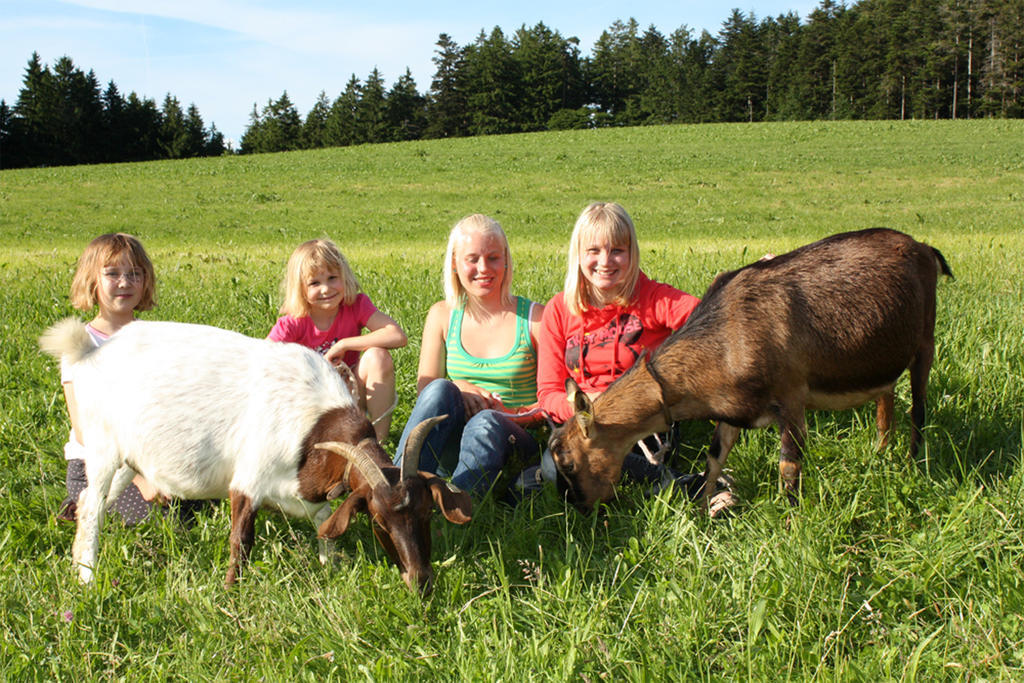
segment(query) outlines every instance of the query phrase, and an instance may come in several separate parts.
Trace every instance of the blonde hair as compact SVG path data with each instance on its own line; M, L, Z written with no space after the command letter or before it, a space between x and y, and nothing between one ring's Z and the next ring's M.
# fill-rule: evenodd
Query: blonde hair
M639 252L635 228L632 219L622 206L613 202L594 202L585 208L576 221L570 241L568 253L568 265L564 291L564 298L568 311L574 315L580 315L591 307L599 307L600 301L593 291L590 283L583 274L581 266L582 252L590 245L599 242L628 247L630 262L624 280L611 303L623 306L631 301L639 274Z
M510 303L512 299L510 291L513 272L512 258L507 238L500 224L493 219L482 214L473 214L463 218L457 222L450 232L446 250L442 275L445 299L450 307L456 308L465 300L466 292L458 276L455 260L455 249L459 240L473 233L496 236L502 242L506 267L500 290L503 303Z
M79 259L71 286L70 297L72 305L79 310L91 310L98 302L97 287L102 268L126 256L132 268L141 270L144 276L140 299L134 310L143 311L156 307L156 280L154 268L140 241L134 236L123 233L109 233L98 236L89 243Z
M313 239L303 243L294 250L288 261L285 278L282 284L282 292L283 302L279 310L279 314L297 317L309 316L310 307L305 294L305 283L314 271L323 269L338 275L342 281L342 305L352 305L360 291L358 282L346 259L338 248L330 239Z

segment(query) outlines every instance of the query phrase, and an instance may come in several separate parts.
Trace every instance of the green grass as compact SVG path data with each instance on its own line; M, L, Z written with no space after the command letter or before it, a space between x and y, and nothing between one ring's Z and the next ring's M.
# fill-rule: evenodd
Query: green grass
M588 680L743 679L849 680L1020 679L1024 674L1024 473L1021 466L1024 369L1024 121L803 123L642 128L435 141L250 157L0 172L0 363L0 679L332 680L371 679ZM620 201L637 221L646 272L699 295L717 272L844 230L883 225L906 231L942 250L958 279L939 283L936 362L931 376L926 446L914 463L907 459L909 387L899 383L897 436L888 452L874 451L873 410L811 414L804 503L791 510L777 492L777 437L769 431L744 433L730 460L742 504L734 518L712 523L676 495L647 499L630 488L600 516L581 516L547 492L513 510L485 499L465 528L434 521L437 588L426 601L407 592L362 519L341 539L339 561L323 569L315 559L314 529L308 522L261 514L252 568L235 590L224 591L228 520L226 505L200 514L197 526L184 531L160 520L129 530L113 522L103 530L97 582L82 588L70 569L71 528L52 519L63 492L62 446L68 429L55 363L39 354L35 339L48 324L72 313L67 295L76 257L90 238L120 229L141 236L158 270L160 307L145 317L204 322L263 337L276 317L279 280L291 249L305 239L326 234L339 242L372 299L406 328L411 344L396 353L400 398L392 441L412 408L419 338L425 311L440 295L440 262L448 229L462 215L479 210L499 218L511 238L518 292L543 301L561 287L569 231L583 205L598 198ZM684 469L694 469L712 426L687 424Z

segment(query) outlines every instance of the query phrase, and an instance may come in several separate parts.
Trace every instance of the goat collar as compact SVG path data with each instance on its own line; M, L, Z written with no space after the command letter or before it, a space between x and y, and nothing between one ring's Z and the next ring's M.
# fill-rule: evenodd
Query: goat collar
M646 369L659 388L660 400L660 404L666 424L666 429L671 428L673 421L669 406L665 399L665 383L655 368L653 363L649 361L646 364Z

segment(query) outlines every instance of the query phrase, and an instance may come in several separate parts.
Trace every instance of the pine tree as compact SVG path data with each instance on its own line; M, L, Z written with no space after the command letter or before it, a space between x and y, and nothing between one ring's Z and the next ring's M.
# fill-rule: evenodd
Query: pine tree
M521 129L517 116L517 97L521 91L518 67L511 55L511 46L499 27L495 27L489 35L481 31L475 42L464 51L465 91L470 122L469 133L473 135L495 134L515 132Z
M249 116L249 123L244 131L240 141L240 153L245 154L258 153L263 151L264 121L262 116L255 102Z
M973 73L977 10L978 0L944 0L940 8L942 28L935 48L947 57L948 80L950 84L948 94L948 105L951 119L970 118L972 111L971 95L974 88Z
M301 118L285 90L277 101L269 100L262 110L258 111L255 103L250 116L250 125L242 136L241 153L260 153L275 152L299 149L302 126Z
M845 8L831 0L823 0L818 8L811 13L808 23L802 30L794 88L802 113L801 118L835 118L838 101L837 82L837 50L838 18Z
M84 74L78 69L75 76L75 107L74 118L77 122L78 129L76 135L78 147L76 163L95 163L106 161L108 152L106 148L104 108L100 83L94 71L90 70Z
M224 136L216 127L216 125L211 123L204 147L203 152L203 156L220 156L229 151L226 145Z
M765 91L765 120L790 120L801 117L803 112L793 93L792 85L797 73L797 63L801 28L799 16L793 11L774 19L767 19L762 22L761 29L766 60Z
M87 74L76 68L71 58L64 56L57 60L53 70L54 106L49 125L56 149L51 149L52 163L63 164L90 163L103 160L102 140L103 116L100 89L95 74L91 71Z
M422 137L426 128L427 115L426 98L418 92L411 71L407 68L405 74L396 81L386 98L386 118L388 129L389 139L393 141L401 141L418 139Z
M13 111L7 104L5 100L0 99L0 169L18 167L21 161L20 152L17 148L18 139Z
M382 142L388 139L387 132L385 91L384 81L378 69L374 68L364 84L356 109L356 117L357 137L360 143L375 143Z
M855 119L876 118L884 108L880 76L883 71L887 41L872 15L873 11L861 5L848 8L837 21L834 55L834 117L840 119ZM799 71L794 73L793 78L799 77Z
M984 92L978 111L986 116L1015 117L1024 116L1024 36L1024 4L1019 0L983 0L982 20L987 49L981 62L981 76Z
M542 130L548 127L548 122L555 113L564 110L577 110L586 103L586 90L576 38L565 39L556 31L552 31L541 22L532 28L521 27L511 39L511 57L516 66L515 70L519 75L519 93L514 97L517 101L515 119L522 130Z
M126 161L137 161L157 159L163 156L160 144L161 115L154 101L149 98L140 98L135 92L131 92L125 102L124 119L124 128L126 133L127 151Z
M272 152L300 149L302 124L301 117L285 90L277 101L269 102L264 114L266 129L264 140L264 151Z
M161 110L161 123L159 135L160 145L164 158L175 159L188 157L189 145L189 137L185 117L178 99L168 93L165 97Z
M616 20L608 30L604 31L595 43L591 58L588 63L588 74L593 90L593 100L601 111L616 125L626 125L634 123L627 113L627 102L640 92L637 63L638 51L638 23L632 18L626 23Z
M438 138L468 135L467 104L464 83L464 50L446 34L442 32L436 44L435 56L431 59L437 67L428 94L428 117L426 137Z
M103 116L103 136L106 148L104 156L105 161L113 162L125 160L128 154L128 143L126 137L124 116L126 103L114 81L110 81L102 96Z
M202 118L196 105L192 102L187 111L184 126L186 134L186 147L185 156L190 157L194 157L203 156L205 152L207 143L207 133Z
M303 124L301 139L301 146L305 149L321 148L327 146L326 126L328 117L330 113L331 103L325 92L321 90L314 105L307 115Z
M713 120L712 94L711 90L713 61L716 44L715 39L706 31L702 31L699 37L694 39L690 30L684 26L672 33L669 50L672 64L673 84L675 92L675 104L676 120L691 123L707 122Z
M55 125L58 109L58 97L52 73L40 60L38 53L34 52L31 57L26 68L22 88L13 109L13 114L19 125L21 142L19 146L23 151L19 165L32 166L50 163L58 163L59 145L55 129Z
M326 124L326 141L329 146L347 146L359 143L356 121L356 115L361 95L361 87L359 79L353 74L347 84L345 89L333 103Z
M627 101L626 110L628 120L645 124L671 123L677 120L676 98L677 92L673 85L674 72L669 40L653 26L649 26L636 44L637 62L639 73L638 92Z

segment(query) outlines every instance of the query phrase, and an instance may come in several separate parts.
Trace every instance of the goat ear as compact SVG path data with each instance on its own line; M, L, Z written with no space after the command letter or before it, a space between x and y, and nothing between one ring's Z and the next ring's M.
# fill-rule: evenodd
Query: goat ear
M422 473L425 478L427 484L430 488L435 503L448 521L461 525L471 520L472 503L469 494L459 489L452 484L432 474Z
M318 538L333 539L343 534L347 529L353 515L357 512L366 508L366 501L362 495L352 494L334 511L330 517L321 524L318 530Z
M574 417L584 437L588 439L592 438L593 434L594 419L592 413L587 411L582 411L577 408L577 411Z
M588 395L581 390L576 382L571 377L566 379L565 386L568 401L574 405L575 412L592 414L592 403Z
M574 402L576 394L580 392L580 389L578 385L572 377L567 377L565 381L564 386L569 402Z

